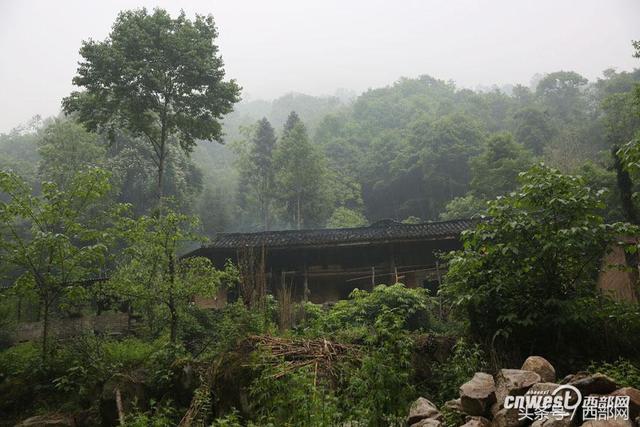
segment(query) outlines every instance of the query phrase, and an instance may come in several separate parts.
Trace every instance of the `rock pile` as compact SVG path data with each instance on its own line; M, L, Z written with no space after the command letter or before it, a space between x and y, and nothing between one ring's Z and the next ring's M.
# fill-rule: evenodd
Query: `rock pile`
M460 398L444 403L446 411L456 413L464 420L463 427L594 427L640 427L640 390L630 387L621 388L610 378L600 373L592 374L581 372L556 382L556 371L549 361L539 356L531 356L525 361L520 369L502 369L494 375L478 372L467 382L459 387ZM516 400L516 396L552 396L553 392L564 384L568 390L567 403L574 407L579 397L582 401L575 412L575 416L558 416L548 413L538 416L525 417L521 410L511 407L504 408L505 399L512 401ZM618 414L618 418L599 419L599 416L589 417L594 419L584 420L582 409L587 396L600 399L605 396L611 397L610 402L617 396L629 396L628 419ZM444 427L443 415L434 404L425 398L421 397L411 405L406 424L411 427ZM577 389L580 395L573 391Z

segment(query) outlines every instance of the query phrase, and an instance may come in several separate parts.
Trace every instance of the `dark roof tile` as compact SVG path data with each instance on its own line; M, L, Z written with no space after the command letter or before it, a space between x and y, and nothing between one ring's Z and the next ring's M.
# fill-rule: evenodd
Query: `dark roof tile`
M405 224L390 220L382 220L367 227L331 229L288 230L245 233L218 233L206 247L214 249L233 249L243 247L303 247L361 243L379 241L414 240L457 237L461 232L474 226L478 221L465 219L449 221L414 224Z

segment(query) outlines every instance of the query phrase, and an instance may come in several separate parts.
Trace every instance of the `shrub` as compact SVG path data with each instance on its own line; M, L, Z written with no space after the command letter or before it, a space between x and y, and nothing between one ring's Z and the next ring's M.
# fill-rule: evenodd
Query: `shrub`
M586 186L583 178L565 175L541 165L521 174L522 186L519 191L490 203L489 218L462 235L463 249L448 255L449 267L442 293L453 305L460 317L468 320L469 331L474 339L497 347L501 342L500 351L513 351L520 359L525 353L552 354L565 347L578 350L588 357L597 347L585 344L585 337L598 333L590 321L599 309L591 303L597 294L595 283L602 256L619 235L637 233L637 228L624 224L606 225L598 211L603 207L599 193Z
M621 387L632 387L640 389L640 365L632 363L630 360L619 358L614 363L602 362L592 362L589 366L588 370L592 373L602 373L610 377Z

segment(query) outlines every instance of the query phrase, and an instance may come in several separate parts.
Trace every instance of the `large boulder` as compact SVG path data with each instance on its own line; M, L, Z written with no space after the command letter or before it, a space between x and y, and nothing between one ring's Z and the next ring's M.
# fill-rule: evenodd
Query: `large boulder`
M551 417L543 419L534 421L531 425L531 427L570 427L573 425L570 417L564 417L560 419L555 418Z
M554 390L560 386L560 384L554 383L544 382L540 382L542 383L537 383L531 386L527 393L530 394L552 394ZM569 403L575 403L577 399L577 395L574 392L570 392L570 396Z
M614 392L618 387L614 380L605 375L600 373L589 375L582 377L582 376L577 379L573 379L568 383L575 387L585 396L594 394L599 395L604 395Z
M496 390L494 379L491 375L485 373L477 372L470 381L462 385L459 389L460 395L460 399L463 410L467 415L476 416L484 415L488 409L496 400L495 392Z
M501 369L497 374L495 379L496 393L496 399L499 404L503 404L506 396L511 395L522 395L526 393L532 385L541 381L540 375L532 371L513 369Z
M480 416L467 416L465 421L467 422L461 426L464 427L489 427L491 423L488 419Z
M442 422L438 420L430 418L426 418L426 419L421 420L416 423L410 425L410 427L440 427L442 426Z
M543 382L547 382L551 383L555 382L556 378L556 374L555 369L551 363L544 358L540 356L531 356L526 359L521 368L521 370L532 371L538 374Z
M519 420L520 416L517 409L512 409L502 408L496 412L491 423L491 427L521 427L526 424L526 420Z
M640 390L632 387L624 387L616 390L610 394L613 396L629 396L629 415L630 419L636 419L640 414Z
M585 422L580 426L585 427L633 427L634 425L631 420L615 419L610 419L608 420L590 420Z
M464 413L464 410L462 406L461 399L459 398L447 401L443 404L443 409L447 408L446 409L451 412L460 413Z
M442 419L442 415L435 405L430 401L426 398L420 397L411 405L407 419L407 424L412 425L417 423L425 419L439 420Z

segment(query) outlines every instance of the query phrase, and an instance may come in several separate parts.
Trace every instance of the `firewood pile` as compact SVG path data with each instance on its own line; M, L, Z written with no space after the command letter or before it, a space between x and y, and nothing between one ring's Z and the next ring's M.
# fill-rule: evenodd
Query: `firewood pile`
M359 360L361 353L359 346L333 342L322 338L314 339L291 339L267 335L256 335L246 338L256 348L267 350L267 358L266 363L283 366L282 370L275 374L273 378L279 378L294 370L313 365L316 373L334 374L334 364L342 359Z

